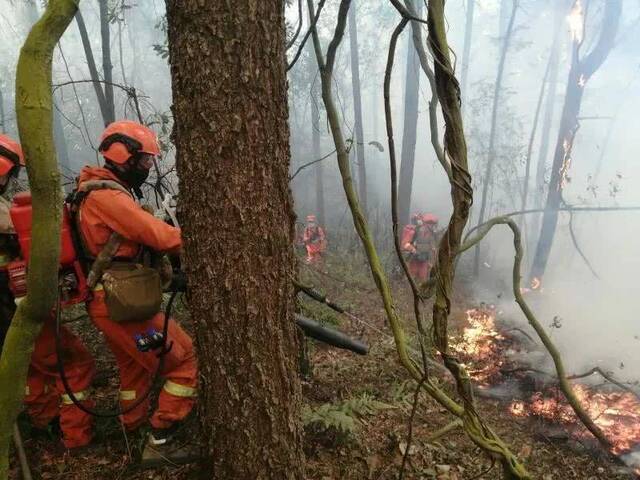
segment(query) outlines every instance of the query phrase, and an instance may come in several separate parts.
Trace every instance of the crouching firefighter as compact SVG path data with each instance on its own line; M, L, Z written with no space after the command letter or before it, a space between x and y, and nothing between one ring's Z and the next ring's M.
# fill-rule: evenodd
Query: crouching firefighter
M436 230L438 223L438 219L435 215L429 214L413 214L411 220L411 224L404 227L401 240L402 249L407 256L409 272L413 278L421 282L426 282L428 278L435 257L436 247Z
M172 319L165 320L160 308L162 289L158 270L141 264L145 252L179 253L182 243L180 230L156 218L136 202L131 192L142 198L140 189L147 177L155 157L160 153L156 135L147 127L131 121L118 121L109 125L101 136L99 150L105 161L105 168L86 166L81 171L76 189L69 198L86 258L93 260L86 282L93 292L86 306L92 321L101 332L114 355L120 372L120 402L123 413L121 418L127 430L133 431L146 422L149 405L149 398L130 409L148 389L162 360L160 374L165 381L158 400L158 405L150 419L152 432L147 446L157 451L170 451L175 432L192 410L196 400L197 364L191 337ZM167 336L162 344L167 347L161 355L150 346L166 327Z
M16 305L26 294L26 267L30 249L31 227L31 211L30 194L26 192L16 193L11 204L8 198L21 167L25 165L24 155L19 144L4 135L0 135L0 248L2 262L0 268L0 349L3 345L5 335L16 309ZM28 374L24 403L32 425L37 430L47 430L58 421L64 446L69 449L85 447L93 438L93 418L72 403L58 374L54 320L53 316L45 320L41 331L35 342ZM75 396L87 407L94 406L86 392L92 381L95 370L93 358L79 338L62 326L58 336L62 354L67 365L67 381ZM63 242L62 258L70 244Z

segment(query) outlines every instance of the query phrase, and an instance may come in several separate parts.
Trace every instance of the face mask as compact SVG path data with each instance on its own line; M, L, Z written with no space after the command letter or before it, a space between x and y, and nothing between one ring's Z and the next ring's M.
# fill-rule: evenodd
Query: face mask
M149 170L135 167L130 165L127 169L114 168L110 168L122 182L127 186L132 189L138 198L142 198L142 193L140 189L148 177L150 172Z

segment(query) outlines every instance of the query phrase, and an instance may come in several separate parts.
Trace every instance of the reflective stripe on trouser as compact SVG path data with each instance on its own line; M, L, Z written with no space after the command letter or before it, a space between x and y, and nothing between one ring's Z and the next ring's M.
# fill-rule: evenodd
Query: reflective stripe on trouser
M88 311L96 327L102 331L109 347L115 356L120 372L120 388L122 392L133 391L137 399L146 392L158 365L159 360L155 352L139 352L135 344L135 336L151 329L161 332L164 325L164 316L161 312L149 320L132 323L116 323L109 319L103 292L96 291L92 300L88 305ZM172 318L168 326L168 342L172 343L172 349L165 355L161 375L166 380L165 385L170 383L195 390L197 382L197 364L191 338ZM158 406L149 421L154 428L168 428L172 423L184 419L191 411L195 402L195 396L185 396L175 395L163 388L159 395ZM129 430L146 421L149 404L148 398L131 412L122 416L122 421ZM121 398L121 404L123 409L133 401L128 399L132 394L128 394L128 398Z
M27 380L28 394L25 399L27 410L35 426L44 427L59 414L64 444L68 449L83 446L91 442L93 421L92 417L78 408L67 395L57 372L57 362L53 321L47 321L36 341ZM92 382L95 371L93 359L81 340L63 326L60 332L64 366L69 385L78 398L87 406L93 406L93 402L89 400L86 391Z

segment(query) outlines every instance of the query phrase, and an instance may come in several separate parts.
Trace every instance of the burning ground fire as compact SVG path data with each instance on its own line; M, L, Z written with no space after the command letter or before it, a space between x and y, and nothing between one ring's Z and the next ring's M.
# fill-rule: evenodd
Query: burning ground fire
M520 381L528 392L529 399L513 401L509 407L510 412L517 417L535 417L564 427L570 435L579 440L588 440L592 438L589 432L580 423L555 384L550 384L549 378L536 380L534 375L521 369L507 378L503 372L508 369L512 371L517 370L509 358L510 353L527 350L517 337L510 334L508 329L501 329L496 322L497 313L495 306L483 304L478 308L471 309L466 312L468 325L464 329L460 342L452 347L458 353L479 386L486 389L504 384L509 380ZM586 411L614 445L613 454L623 455L640 448L640 399L633 393L594 387L573 382L574 391ZM640 464L636 473L640 476ZM535 287L539 289L540 285L537 281Z

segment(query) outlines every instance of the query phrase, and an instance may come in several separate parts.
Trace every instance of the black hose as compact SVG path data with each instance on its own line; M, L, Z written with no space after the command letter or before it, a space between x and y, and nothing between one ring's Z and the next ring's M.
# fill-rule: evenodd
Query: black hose
M119 409L116 411L98 411L85 406L74 394L68 382L65 371L61 353L62 347L61 343L60 330L61 324L60 320L61 316L60 295L58 297L58 301L56 309L56 317L55 340L57 369L66 393L74 405L82 411L95 417L104 418L114 418L132 411L144 402L150 394L156 382L160 376L164 363L164 356L171 350L172 344L167 345L167 341L169 320L174 300L178 292L173 291L165 309L165 315L163 327L163 340L158 355L159 361L155 372L153 378L144 394L124 409Z
M332 328L328 328L315 321L296 313L295 318L296 324L301 328L306 336L338 348L349 350L355 353L362 355L368 354L368 346L362 342L351 338L339 331Z

